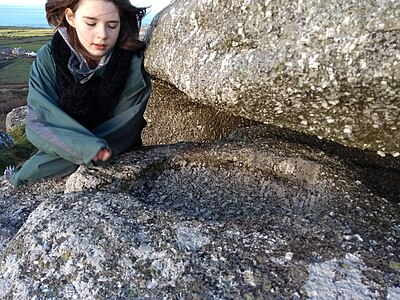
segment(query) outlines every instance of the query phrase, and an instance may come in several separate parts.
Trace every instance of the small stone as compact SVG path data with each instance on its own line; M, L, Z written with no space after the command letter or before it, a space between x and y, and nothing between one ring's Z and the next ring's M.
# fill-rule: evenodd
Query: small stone
M289 260L288 261L292 260L294 253L292 252L287 252L285 256L285 260Z
M355 234L354 236L358 241L363 242L364 241L362 237L358 234Z
M336 121L331 117L327 117L326 120L328 124L334 123Z
M347 134L351 134L352 132L352 128L349 126L347 124L343 130L343 132Z
M377 154L382 157L385 157L387 155L382 151L377 151Z

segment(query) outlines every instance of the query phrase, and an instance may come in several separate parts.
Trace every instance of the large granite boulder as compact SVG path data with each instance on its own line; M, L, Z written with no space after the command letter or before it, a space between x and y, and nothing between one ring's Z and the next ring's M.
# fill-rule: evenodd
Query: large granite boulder
M125 154L110 165L91 169L83 167L69 177L38 182L13 190L4 182L0 183L0 299L287 299L399 299L398 275L400 268L399 232L398 179L398 171L389 169L397 161L392 157L369 157L378 160L398 194L382 194L366 176L368 169L352 162L349 157L360 156L337 144L326 145L319 140L264 126L239 130L228 139L217 143L187 143L145 148Z
M174 86L189 96L192 101L214 107L230 114L311 134L363 149L369 149L382 155L389 154L399 155L400 143L400 1L356 1L334 0L320 1L312 0L294 1L263 0L247 1L243 0L221 1L195 0L177 0L158 15L147 35L149 46L146 52L146 67L151 75Z

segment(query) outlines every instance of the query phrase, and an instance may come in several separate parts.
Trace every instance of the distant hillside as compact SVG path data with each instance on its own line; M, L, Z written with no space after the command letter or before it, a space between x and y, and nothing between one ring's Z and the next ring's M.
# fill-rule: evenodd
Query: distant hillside
M27 51L33 51L35 52L46 43L50 40L53 33L52 29L31 28L25 27L0 27L0 48L8 47L13 49L16 48L21 48ZM14 59L10 62L4 63L0 65L0 85L13 84L27 84L28 81L29 71L33 59L21 56ZM0 61L4 59L6 55L0 53Z

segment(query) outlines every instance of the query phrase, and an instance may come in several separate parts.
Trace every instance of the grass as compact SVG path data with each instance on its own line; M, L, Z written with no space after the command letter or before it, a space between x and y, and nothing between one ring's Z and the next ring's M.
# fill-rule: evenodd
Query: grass
M0 47L10 47L15 48L20 47L30 51L36 51L51 39L53 33L53 29L34 28L24 27L0 27Z
M0 69L0 84L16 83L20 84L29 82L28 81L30 68L33 61L33 59L29 58L19 58L15 59L9 64Z
M52 29L29 28L15 27L0 27L0 48L7 47L15 48L20 47L26 50L32 51L36 51L51 39L53 31ZM0 173L2 174L8 165L19 165L30 157L36 150L34 146L27 140L25 133L25 128L23 124L21 126L11 131L9 134L13 137L15 144L12 150L0 149ZM2 64L0 70L0 84L23 84L28 82L29 72L33 59L19 57L12 60L10 63ZM0 54L0 60L3 58Z
M13 137L15 144L12 151L5 149L0 149L0 174L3 174L6 167L10 165L17 166L27 160L37 149L27 140L25 133L25 127L26 126L22 125L12 130L9 134Z
M40 38L49 39L52 35L54 31L54 30L50 28L48 29L41 28L19 27L8 27L0 26L0 39L19 40L21 40L27 38Z
M38 28L22 27L4 26L0 26L0 36L4 35L20 37L29 36L27 37L38 36L48 36L52 34L53 30L54 29L48 28L50 29L42 28Z
M15 48L21 47L22 48L29 51L33 51L37 52L40 48L50 40L53 34L53 29L52 29L21 27L0 27L0 48L6 47ZM24 84L28 82L29 72L33 59L27 58L17 58L10 63L0 68L0 84Z
M16 39L4 38L0 37L0 48L5 47L18 48L22 48L29 51L33 51L37 52L43 45L49 41L49 39L44 37L32 37L21 39Z

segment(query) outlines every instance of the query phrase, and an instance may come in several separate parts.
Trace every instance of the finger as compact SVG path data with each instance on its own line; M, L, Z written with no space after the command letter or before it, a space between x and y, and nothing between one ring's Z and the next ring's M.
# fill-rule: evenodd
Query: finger
M110 151L107 149L102 149L100 154L99 152L99 159L103 161L105 161L109 159L111 155Z

